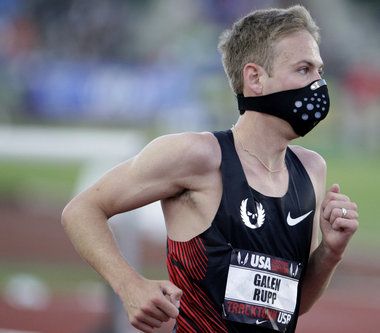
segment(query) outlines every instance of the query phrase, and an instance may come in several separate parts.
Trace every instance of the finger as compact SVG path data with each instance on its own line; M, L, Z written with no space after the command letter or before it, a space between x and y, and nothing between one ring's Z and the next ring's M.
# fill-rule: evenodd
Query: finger
M168 296L166 296L162 293L161 293L155 297L152 298L152 302L154 306L164 313L164 314L170 318L175 318L178 316L179 312L178 308L175 305L171 303L170 299L166 298Z
M153 333L154 331L153 327L152 327L148 325L143 322L141 322L136 319L132 320L134 321L131 321L132 326L141 331L145 333Z
M327 192L321 206L323 210L329 205L331 201L351 201L349 197L348 196L341 193L338 193L330 191L328 192Z
M340 193L340 185L336 183L332 185L328 191L329 192Z
M139 320L139 322L143 323L148 326L153 328L157 328L161 327L162 323L163 322L145 314L138 318Z
M169 295L170 301L171 303L175 305L177 309L179 308L180 304L180 298L181 298L183 293L181 289L180 289L176 286L170 282L168 280L167 284L165 281L161 286L164 294L167 295Z
M175 319L179 315L179 311L177 307L164 297L163 296L163 301L162 299L158 301L155 302L156 306L168 316L171 318Z
M333 221L335 217L343 217L342 212L342 208L344 208L348 211L349 210L356 210L357 207L356 204L350 201L344 200L332 200L324 207L323 212L323 217L327 220Z
M170 301L178 310L180 307L180 299L182 295L182 291L179 293L177 293L169 295L170 299Z
M157 307L152 307L144 310L143 311L144 313L149 316L161 322L166 322L171 318Z
M357 211L352 209L346 209L346 213L344 215L344 212L342 208L335 208L332 213L332 219L330 220L336 220L334 219L341 218L346 220L353 219L358 219L359 215Z
M349 219L343 218L339 217L341 218L337 218L332 225L332 228L337 231L345 232L351 234L353 234L357 229L359 224L357 220L355 219Z
M338 218L342 218L347 219L349 218L349 214L350 210L346 209L345 213L342 207L339 207L337 208L332 209L330 219L330 223L334 223L334 221Z
M324 208L332 201L351 201L349 197L346 195L341 193L331 192L327 192L327 193L322 204L322 208Z

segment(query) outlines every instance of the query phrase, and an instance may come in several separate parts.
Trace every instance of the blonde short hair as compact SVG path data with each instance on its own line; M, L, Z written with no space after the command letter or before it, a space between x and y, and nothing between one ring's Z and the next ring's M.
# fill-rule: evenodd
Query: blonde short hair
M232 28L225 31L221 34L218 48L222 56L223 65L231 87L236 94L243 93L243 69L246 64L251 62L260 65L270 74L272 70L273 61L275 57L274 52L274 45L276 41L293 33L304 30L308 31L318 43L320 39L319 28L314 21L307 9L300 5L296 5L285 9L267 9L254 11L233 24Z

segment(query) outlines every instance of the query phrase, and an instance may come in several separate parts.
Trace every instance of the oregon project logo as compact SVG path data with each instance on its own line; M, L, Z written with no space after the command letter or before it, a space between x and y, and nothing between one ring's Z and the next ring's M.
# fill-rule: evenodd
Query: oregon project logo
M254 203L256 206L256 213L254 213L250 212L247 208L248 198L247 198L243 200L242 201L240 207L240 212L241 218L245 226L251 229L255 229L260 228L263 224L265 220L265 211L261 203L254 201Z

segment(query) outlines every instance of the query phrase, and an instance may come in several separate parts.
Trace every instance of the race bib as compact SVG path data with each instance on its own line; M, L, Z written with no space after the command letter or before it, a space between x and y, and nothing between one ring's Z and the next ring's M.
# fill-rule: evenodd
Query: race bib
M223 317L228 320L265 327L282 332L286 332L287 328L293 317L297 302L298 286L302 268L302 264L292 261L246 250L234 249L231 256L223 307Z

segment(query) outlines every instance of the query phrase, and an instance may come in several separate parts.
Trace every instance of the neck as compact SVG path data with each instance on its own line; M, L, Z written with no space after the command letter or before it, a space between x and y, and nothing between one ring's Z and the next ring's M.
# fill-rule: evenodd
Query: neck
M242 151L244 155L249 155L257 160L268 172L273 173L285 170L285 153L290 140L286 138L285 133L286 128L281 131L281 126L283 121L274 117L253 112L249 112L240 117L234 128L234 134L238 149Z

